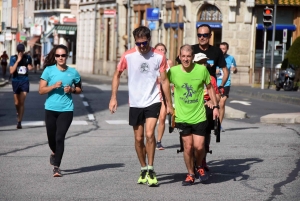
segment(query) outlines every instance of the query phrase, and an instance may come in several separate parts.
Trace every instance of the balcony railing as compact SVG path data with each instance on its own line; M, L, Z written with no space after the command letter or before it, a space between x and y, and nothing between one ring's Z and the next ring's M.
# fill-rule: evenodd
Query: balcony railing
M36 0L35 3L35 10L44 10L61 9L69 9L70 7L69 0Z

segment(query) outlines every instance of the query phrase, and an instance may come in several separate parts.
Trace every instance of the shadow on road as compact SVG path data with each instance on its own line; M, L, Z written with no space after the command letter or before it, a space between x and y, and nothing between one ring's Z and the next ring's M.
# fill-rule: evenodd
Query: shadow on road
M208 162L208 165L210 169L209 173L210 175L209 179L203 183L202 184L220 183L225 182L230 180L239 181L248 180L250 176L244 173L246 171L250 170L252 165L263 162L263 160L258 158L248 158L244 159L230 159L222 161L215 160L213 161ZM158 175L160 185L165 184L180 182L182 182L185 178L187 173L175 173L173 174L162 174ZM198 183L196 178L195 184L200 184Z
M97 171L107 169L123 167L126 166L122 163L115 163L113 164L103 164L91 166L83 167L75 169L62 170L64 173L65 171L64 175L68 175L75 174L83 173Z
M241 130L254 129L259 129L259 127L244 127L240 128L228 128L227 130L227 127L225 131L232 131Z
M244 159L227 159L223 161L216 160L210 161L207 163L210 169L209 174L210 172L211 176L207 182L206 183L206 184L213 183L218 183L225 182L229 180L240 181L244 180L248 180L250 176L244 173L246 171L250 170L251 166L255 164L255 163L259 163L263 162L263 160L258 158L246 158Z

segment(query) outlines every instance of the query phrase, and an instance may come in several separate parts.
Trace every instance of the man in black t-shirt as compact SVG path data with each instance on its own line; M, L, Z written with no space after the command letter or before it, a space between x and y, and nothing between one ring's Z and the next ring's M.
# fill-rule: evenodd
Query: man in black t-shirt
M201 24L197 29L198 44L192 45L193 51L194 54L201 53L205 54L208 59L207 62L212 67L208 68L210 74L216 78L216 67L222 68L222 69L224 73L222 81L222 83L219 87L220 92L221 96L224 92L224 86L228 78L229 72L226 66L226 62L223 54L220 48L218 47L213 46L209 45L209 40L211 36L211 28L210 26L206 24ZM179 63L181 63L178 57L176 60Z

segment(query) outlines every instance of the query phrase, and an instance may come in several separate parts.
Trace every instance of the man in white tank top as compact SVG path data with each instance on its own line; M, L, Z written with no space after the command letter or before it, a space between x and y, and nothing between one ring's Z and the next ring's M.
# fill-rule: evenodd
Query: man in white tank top
M144 26L140 26L133 31L136 46L123 54L118 65L112 80L112 93L109 105L109 109L111 113L115 113L117 108L117 93L120 77L123 71L127 68L128 74L129 110L129 125L133 126L135 141L135 147L139 161L141 165L141 172L137 183L142 184L147 184L150 186L156 186L158 183L153 166L156 143L154 132L160 112L161 102L159 84L157 80L158 73L160 76L163 90L166 96L167 108L168 113L173 114L172 99L171 101L169 82L166 74L167 64L165 55L151 47L150 44L151 37L149 29ZM146 138L146 146L144 143L144 135ZM146 157L148 160L148 166L146 162ZM146 127L145 131L145 136L144 134L144 127Z

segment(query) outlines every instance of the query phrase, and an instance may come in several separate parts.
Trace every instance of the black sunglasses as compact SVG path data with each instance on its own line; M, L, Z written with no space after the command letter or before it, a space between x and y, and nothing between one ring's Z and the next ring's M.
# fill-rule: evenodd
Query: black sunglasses
M203 36L205 38L209 37L210 35L210 33L198 34L200 33L197 34L198 38L201 38Z
M60 54L62 55L58 54L55 54L55 57L62 57L64 58L68 55L64 54Z
M148 43L148 41L143 41L145 42L138 42L134 43L137 44L135 45L140 47L141 45L146 46Z

